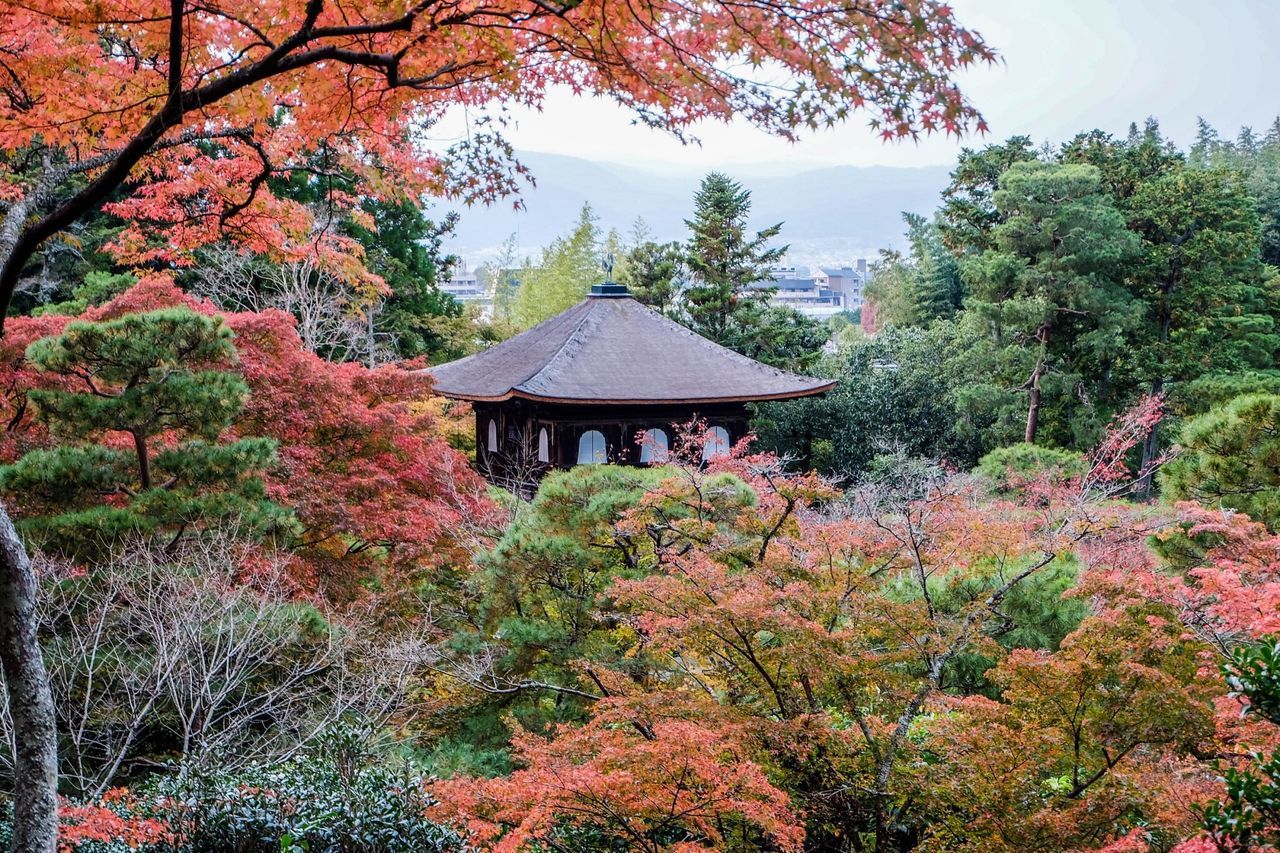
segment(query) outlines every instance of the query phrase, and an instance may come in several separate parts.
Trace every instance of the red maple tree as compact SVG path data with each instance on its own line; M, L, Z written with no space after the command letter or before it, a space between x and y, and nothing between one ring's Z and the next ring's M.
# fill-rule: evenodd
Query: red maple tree
M355 363L331 364L303 348L291 317L279 311L223 314L235 337L239 371L250 388L249 401L232 429L238 435L271 437L278 441L278 463L264 475L269 497L294 511L303 529L289 546L298 557L299 582L333 596L349 597L376 571L383 586L433 566L467 563L473 538L500 520L482 479L472 471L464 456L450 447L424 403L431 390L426 375L393 365L371 370ZM25 391L59 381L29 367L22 355L26 343L60 331L73 317L19 317L13 321L1 349L0 383L6 390L4 415L8 425L0 445L0 458L9 462L26 450L53 440L27 407ZM185 295L164 276L152 276L104 305L86 310L82 319L101 320L164 307L183 306L208 314L217 313L213 306Z

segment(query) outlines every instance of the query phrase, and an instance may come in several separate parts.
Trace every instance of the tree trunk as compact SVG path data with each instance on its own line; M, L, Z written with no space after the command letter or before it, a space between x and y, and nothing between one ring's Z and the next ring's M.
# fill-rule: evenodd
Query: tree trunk
M38 640L36 615L37 581L31 562L4 507L0 504L0 668L9 697L15 741L13 850L17 853L55 853L57 842L57 753L55 713L51 691Z
M139 469L140 491L148 491L152 485L148 450L145 437L141 432L133 432L133 436Z
M1141 468L1141 477L1137 485L1137 494L1144 499L1151 496L1154 474L1151 468L1156 458L1159 444L1159 422L1157 421L1151 428L1144 441ZM1165 354L1171 330L1171 312L1167 307L1162 312L1160 331L1157 369L1159 373L1151 382L1151 395L1156 396L1163 393L1165 384L1166 359ZM1166 304L1173 285L1169 283L1164 290Z
M1024 436L1024 441L1030 444L1035 442L1038 426L1042 395L1041 388L1041 379L1045 372L1045 364L1047 356L1047 347L1049 335L1049 327L1047 321L1038 330L1037 337L1040 342L1040 351L1030 381L1030 390L1028 412Z

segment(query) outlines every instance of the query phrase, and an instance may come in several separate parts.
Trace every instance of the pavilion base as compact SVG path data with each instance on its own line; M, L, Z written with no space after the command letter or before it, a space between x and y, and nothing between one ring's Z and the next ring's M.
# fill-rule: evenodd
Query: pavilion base
M513 398L499 403L474 403L477 442L476 467L491 483L526 497L532 494L541 478L551 470L570 468L579 464L604 463L631 465L648 464L663 441L670 448L687 424L700 418L708 429L715 429L727 448L747 434L749 417L745 403L718 403L693 406L674 403L648 404L559 404Z

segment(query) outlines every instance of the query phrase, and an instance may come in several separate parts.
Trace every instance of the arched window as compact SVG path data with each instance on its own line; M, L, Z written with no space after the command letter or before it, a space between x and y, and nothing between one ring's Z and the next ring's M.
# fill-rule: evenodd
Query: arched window
M640 464L663 464L669 460L669 442L667 434L663 429L654 428L645 431L642 437L640 457Z
M494 453L498 452L498 430L496 420L491 419L488 423L487 436L487 448L489 452Z
M702 457L704 461L717 457L727 455L729 451L729 433L724 427L714 426L707 430Z
M539 462L544 463L549 462L549 438L547 429L544 427L539 430L538 441L538 447L537 458Z
M583 433L579 440L577 464L598 464L607 462L607 449L604 435L598 430L590 430Z

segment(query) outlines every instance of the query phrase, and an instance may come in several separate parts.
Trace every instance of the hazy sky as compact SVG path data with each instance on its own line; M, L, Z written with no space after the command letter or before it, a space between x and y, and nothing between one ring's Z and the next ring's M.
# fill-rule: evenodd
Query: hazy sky
M992 141L1026 133L1038 141L1061 141L1079 131L1097 127L1118 133L1149 115L1156 117L1166 133L1185 146L1193 136L1197 114L1231 135L1243 124L1263 130L1280 111L1280 0L971 0L951 0L961 24L979 31L1001 56L1001 63L968 71L958 81L990 123ZM521 112L508 136L517 148L622 162L703 169L720 164L795 161L857 165L924 165L952 163L961 145L981 144L982 140L927 139L919 143L881 143L858 116L841 128L814 134L794 145L769 137L745 125L706 125L698 129L702 147L683 146L664 133L633 125L626 111L606 101L578 98L566 92L551 94L542 113Z

